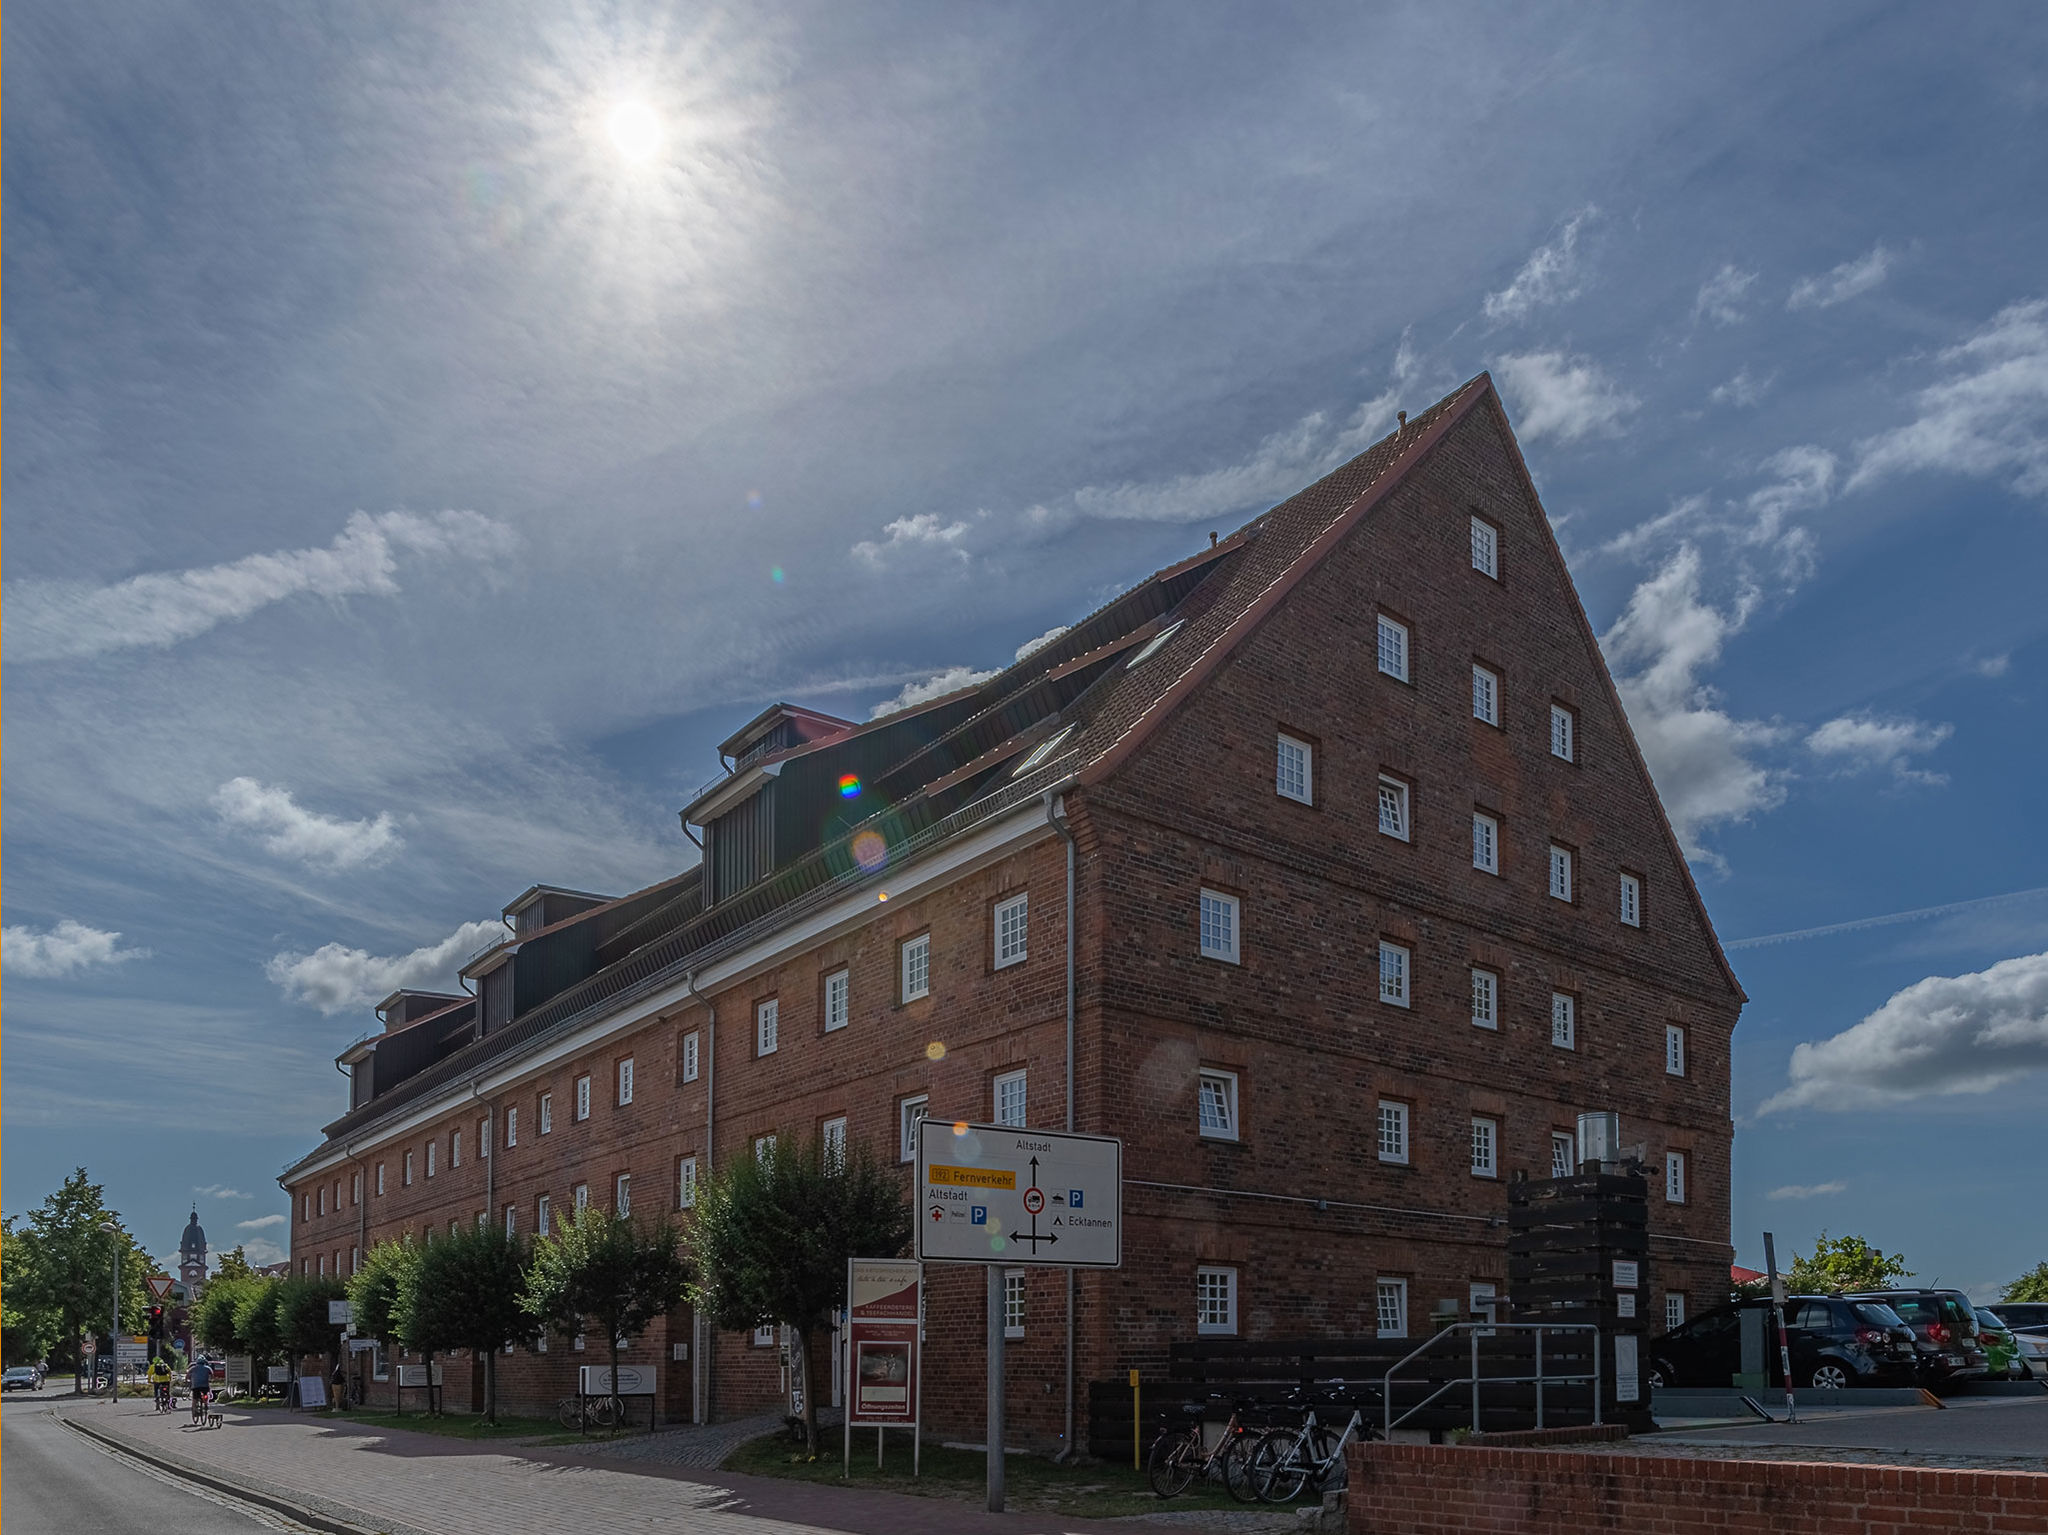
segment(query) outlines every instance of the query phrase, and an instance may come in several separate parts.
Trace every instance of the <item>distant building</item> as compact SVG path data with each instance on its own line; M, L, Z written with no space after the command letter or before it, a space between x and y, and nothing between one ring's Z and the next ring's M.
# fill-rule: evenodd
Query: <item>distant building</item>
M179 1253L179 1276L186 1298L195 1298L205 1283L208 1271L208 1247L206 1235L199 1222L195 1206L181 1238Z

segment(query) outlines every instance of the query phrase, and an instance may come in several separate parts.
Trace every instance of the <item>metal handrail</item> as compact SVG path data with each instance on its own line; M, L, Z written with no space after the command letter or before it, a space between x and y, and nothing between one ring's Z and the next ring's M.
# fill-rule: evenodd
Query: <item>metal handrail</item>
M1593 1389L1593 1423L1602 1423L1600 1394L1601 1348L1600 1329L1592 1324L1480 1322L1456 1323L1437 1332L1389 1368L1382 1379L1384 1434L1390 1438L1394 1428L1456 1386L1470 1383L1472 1432L1480 1431L1479 1337L1505 1332L1534 1332L1536 1374L1525 1376L1486 1376L1483 1380L1496 1384L1536 1384L1536 1428L1544 1428L1544 1385L1590 1383ZM1433 1348L1440 1340L1462 1332L1470 1335L1470 1375L1446 1381L1397 1419L1394 1415L1393 1389L1395 1373ZM1545 1374L1543 1367L1543 1333L1591 1333L1592 1365L1590 1373Z

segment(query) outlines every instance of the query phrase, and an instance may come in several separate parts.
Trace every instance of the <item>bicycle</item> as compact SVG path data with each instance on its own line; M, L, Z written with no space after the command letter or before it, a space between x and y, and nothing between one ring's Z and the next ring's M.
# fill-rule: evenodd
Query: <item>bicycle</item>
M1213 1448L1205 1445L1203 1406L1190 1404L1180 1409L1188 1420L1184 1427L1163 1429L1148 1454L1148 1478L1156 1495L1163 1500L1183 1493L1197 1478L1220 1474L1232 1497L1248 1503L1257 1499L1247 1477L1249 1440L1254 1436L1239 1419L1253 1404L1246 1398L1236 1399Z
M1304 1390L1291 1394L1289 1403L1304 1406L1302 1422L1295 1428L1275 1428L1263 1434L1251 1448L1246 1478L1259 1501L1287 1502L1300 1495L1304 1487L1312 1485L1317 1493L1343 1488L1348 1473L1343 1454L1355 1433L1362 1441L1382 1437L1363 1416L1362 1409L1354 1407L1342 1431L1332 1439L1330 1426L1320 1421ZM1328 1383L1341 1389L1343 1381Z
M586 1396L571 1394L559 1399L557 1406L558 1416L564 1427L572 1429L610 1428L616 1420L616 1404L611 1396Z

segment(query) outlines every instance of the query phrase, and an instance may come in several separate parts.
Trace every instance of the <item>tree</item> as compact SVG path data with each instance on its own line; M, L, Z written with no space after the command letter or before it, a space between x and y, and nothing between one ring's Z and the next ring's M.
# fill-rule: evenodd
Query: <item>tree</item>
M296 1362L305 1355L319 1355L323 1361L323 1379L331 1375L340 1353L341 1327L329 1320L329 1302L345 1299L345 1287L337 1275L287 1277L276 1286L275 1312L279 1338L296 1372Z
M19 1235L22 1281L13 1302L25 1312L44 1314L54 1326L57 1336L70 1343L82 1368L82 1337L102 1319L114 1322L113 1270L118 1252L120 1277L119 1318L122 1332L136 1329L147 1305L145 1279L151 1269L148 1255L125 1230L105 1231L104 1222L119 1226L118 1216L105 1205L103 1186L93 1183L81 1166L28 1217L28 1229ZM75 1372L74 1394L82 1388Z
M2007 1302L2027 1302L2048 1303L2048 1261L2044 1261L2006 1285L2000 1299Z
M398 1317L402 1292L420 1253L409 1238L380 1241L367 1252L361 1266L346 1282L354 1329L360 1335L373 1338L389 1348L400 1339Z
M241 1339L252 1358L252 1368L259 1368L284 1354L286 1346L280 1324L279 1302L285 1281L271 1277L241 1291L234 1310L233 1325L235 1335Z
M11 1219L0 1220L0 1361L9 1366L33 1363L43 1358L58 1334L56 1320L47 1310L23 1300L24 1293L33 1289L26 1266L28 1255L21 1238L13 1232Z
M221 1258L217 1273L213 1277L214 1281L254 1278L255 1269L248 1263L243 1245L237 1244L232 1250Z
M690 1238L701 1276L691 1292L694 1303L722 1329L748 1329L767 1321L789 1325L796 1340L808 1450L819 1454L815 1382L812 1377L813 1337L844 1301L848 1258L898 1256L909 1242L912 1220L897 1174L880 1163L867 1145L829 1154L821 1142L779 1138L758 1157L741 1157L700 1186Z
M1855 1235L1830 1239L1824 1229L1818 1238L1813 1255L1796 1257L1788 1278L1790 1288L1795 1292L1826 1293L1887 1288L1894 1280L1911 1277L1913 1272L1904 1267L1903 1255L1886 1255Z
M223 1272L208 1283L191 1311L192 1329L199 1341L226 1354L252 1354L254 1349L238 1327L238 1317L255 1292L275 1283L252 1275L238 1276Z
M405 1347L423 1353L468 1348L484 1368L484 1422L496 1422L496 1358L505 1345L530 1341L538 1331L534 1316L521 1304L525 1283L525 1254L521 1242L494 1225L462 1226L445 1238L421 1248L400 1269L393 1319Z
M615 1413L620 1343L679 1305L690 1277L675 1228L665 1220L642 1232L631 1219L585 1205L551 1235L537 1240L527 1275L521 1305L536 1322L565 1334L597 1330L609 1343Z

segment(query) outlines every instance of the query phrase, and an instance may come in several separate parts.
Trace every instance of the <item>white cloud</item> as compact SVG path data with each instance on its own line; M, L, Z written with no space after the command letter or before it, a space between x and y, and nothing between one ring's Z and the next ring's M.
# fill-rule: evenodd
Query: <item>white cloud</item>
M149 956L149 949L120 949L118 932L101 930L66 918L44 933L25 926L9 926L0 931L0 948L6 972L19 977L42 979L61 978L98 965L117 964Z
M1880 242L1863 256L1837 266L1823 276L1803 278L1794 284L1787 302L1788 309L1826 308L1843 302L1875 288L1884 281L1894 258Z
M1839 1179L1811 1185L1788 1184L1767 1191L1766 1198L1773 1201L1800 1200L1829 1196L1845 1192L1847 1188L1847 1183Z
M1761 1105L1760 1114L1804 1107L1841 1110L1877 1107L1931 1097L1983 1093L2028 1074L2048 1068L2048 952L2002 960L1988 969L1956 977L1929 977L1903 989L1851 1028L1824 1040L1799 1044L1791 1056L1788 1087Z
M1614 432L1622 418L1637 408L1641 401L1612 382L1596 362L1586 357L1569 355L1561 350L1503 356L1493 363L1516 407L1518 436L1529 442L1549 435L1568 442L1590 434Z
M233 1199L244 1199L252 1197L249 1193L225 1185L213 1184L214 1185L194 1186L193 1193L198 1196L210 1198Z
M1980 676L1993 679L2005 676L2010 667L2011 658L2009 651L1981 658L1973 663L1972 669Z
M1693 314L1694 320L1707 319L1723 327L1743 319L1742 301L1759 275L1756 271L1744 271L1731 263L1725 265L1698 290Z
M264 833L264 847L274 854L338 870L374 863L403 845L388 811L370 819L350 821L322 815L299 806L286 789L261 784L252 778L238 777L222 785L214 797L214 805L225 821Z
M254 1267L262 1268L284 1261L288 1255L287 1251L279 1244L263 1238L254 1238L238 1244L242 1247L246 1261Z
M1901 784L1937 785L1947 782L1946 775L1913 768L1910 758L1932 752L1952 736L1954 728L1948 724L1934 725L1911 718L1883 718L1866 714L1848 714L1829 720L1806 737L1806 745L1814 754L1835 761L1844 773L1887 768Z
M933 513L920 513L890 522L884 529L885 538L880 542L863 540L852 547L852 553L869 564L879 567L887 563L891 554L906 551L942 550L964 562L970 558L969 551L961 544L970 529L964 521L945 522Z
M278 1212L242 1221L235 1223L238 1230L257 1230L280 1226L286 1224L286 1217Z
M398 988L452 988L458 967L489 943L506 935L502 921L467 921L441 941L397 956L374 956L363 950L332 942L308 954L285 952L274 956L266 966L266 976L284 991L288 1000L311 1005L328 1015L369 1007Z
M1070 626L1064 625L1056 625L1041 635L1024 643L1016 650L1014 660L1020 662L1055 641L1067 632Z
M2007 479L2021 495L2048 496L2048 301L2034 300L2004 308L1982 331L1939 355L1951 376L1918 392L1915 420L1858 444L1858 463L1847 488L1856 489L1897 473L1936 469L1979 478Z
M1567 302L1582 292L1577 246L1579 231L1586 223L1598 217L1598 209L1590 205L1564 222L1553 240L1534 251L1505 289L1485 296L1483 309L1487 319L1502 323L1520 320L1537 308Z
M1712 403L1732 405L1744 408L1750 408L1759 404L1774 384L1777 376L1774 372L1760 379L1753 376L1746 364L1733 377L1710 391L1709 398Z
M995 670L982 671L963 666L954 666L922 680L908 683L893 698L875 706L870 718L878 718L984 682L999 674Z

